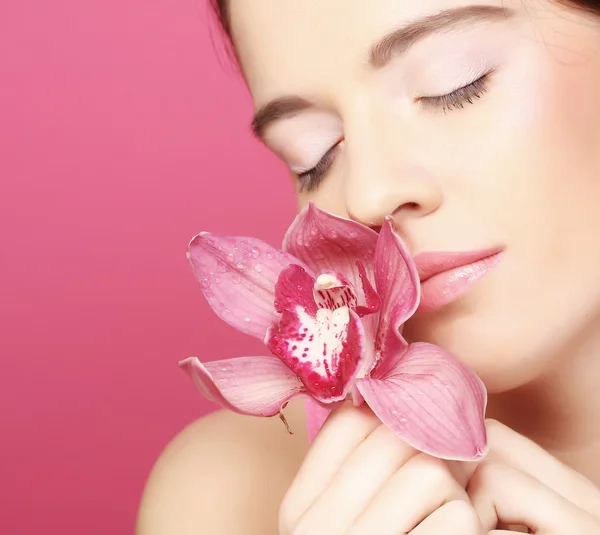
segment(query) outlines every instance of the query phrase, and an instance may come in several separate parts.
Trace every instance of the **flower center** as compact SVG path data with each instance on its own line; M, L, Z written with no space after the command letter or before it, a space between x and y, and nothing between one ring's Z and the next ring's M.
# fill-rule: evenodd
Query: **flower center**
M338 401L345 398L362 360L362 345L360 321L354 312L357 306L357 299L353 286L342 274L323 273L316 280L299 266L290 266L280 277L277 284L275 306L281 314L280 321L270 329L267 338L267 346L277 356L296 374L313 397L325 402Z
M340 285L340 281L334 275L328 274L321 274L316 281L316 286L318 290L326 290Z
M350 282L344 278L341 274L336 275L330 274L321 274L317 279L314 286L314 296L318 309L325 309L334 310L344 307L355 310L358 304L357 298Z

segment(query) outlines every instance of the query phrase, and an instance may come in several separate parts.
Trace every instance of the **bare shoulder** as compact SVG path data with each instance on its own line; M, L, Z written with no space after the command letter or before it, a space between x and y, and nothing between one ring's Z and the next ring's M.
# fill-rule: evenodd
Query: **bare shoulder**
M308 449L302 400L294 400L284 412L294 434L289 435L279 418L260 418L246 417L223 411L217 412L195 422L182 431L165 449L152 470L141 501L136 535L190 535L194 534L265 535L277 535L277 515L279 504L292 481Z

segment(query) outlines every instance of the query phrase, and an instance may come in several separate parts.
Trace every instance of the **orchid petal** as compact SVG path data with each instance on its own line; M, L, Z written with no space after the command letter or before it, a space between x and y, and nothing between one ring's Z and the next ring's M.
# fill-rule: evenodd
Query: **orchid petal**
M335 310L319 309L316 316L310 316L301 306L295 309L284 311L279 322L269 330L267 345L273 354L277 356L300 378L310 395L319 401L326 403L343 400L348 392L364 358L364 332L362 324L356 313L344 306Z
M483 382L462 363L439 347L424 343L416 343L409 346L404 354L396 356L394 364L385 375L357 380L356 385L367 403L380 420L414 448L437 457L454 460L478 460L487 453L487 440L484 420L487 396Z
M317 402L312 398L307 397L304 402L307 421L307 428L309 444L313 442L316 436L325 422L325 421L332 411L331 407L325 407L321 404Z
M357 307L356 311L360 317L361 317L376 313L380 309L381 301L376 291L368 278L363 264L359 260L356 263L364 294L365 294L365 305Z
M354 286L358 293L359 303L362 304L365 300L360 282L360 273L356 264L357 260L364 264L366 275L373 281L373 256L377 243L377 233L368 227L349 219L341 218L320 210L312 202L296 218L286 233L283 244L283 249L300 259L316 273L332 272L344 274Z
M375 313L380 309L381 301L379 297L368 278L363 264L359 260L356 263L365 297L366 306L358 306L355 311L362 319L366 339L371 342L366 345L365 356L362 366L356 377L364 377L372 370L376 363L376 353L374 345L375 336L377 332L378 317Z
M277 250L266 243L252 238L220 237L205 233L197 235L189 244L188 257L196 277L210 306L221 319L240 331L258 338L263 342L267 330L278 318L274 308L274 297L275 285L282 270L293 264L302 264L287 253Z
M403 323L414 314L418 306L420 298L420 283L417 268L408 251L399 236L394 232L390 218L387 218L380 232L374 259L375 279L377 290L381 303L375 348L385 359L388 354L395 354L403 347L400 335Z
M228 409L241 414L256 416L272 416L278 414L289 400L305 391L303 386L293 372L276 357L267 356L242 357L210 362L202 364L197 358L192 357L180 362L180 366L190 375L199 391L208 399Z
M297 306L302 308L310 315L315 316L317 312L317 306L315 302L313 287L314 288L315 278L302 267L298 265L292 265L282 271L275 287L275 308L277 312L281 313L287 310L295 310Z

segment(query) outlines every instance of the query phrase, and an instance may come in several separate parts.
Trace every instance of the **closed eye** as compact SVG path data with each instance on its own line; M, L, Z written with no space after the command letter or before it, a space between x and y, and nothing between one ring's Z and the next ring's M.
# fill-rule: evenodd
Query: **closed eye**
M320 184L334 161L339 149L341 141L331 147L316 165L308 171L298 174L299 188L299 192L307 191L309 192L315 190Z
M467 104L472 104L483 96L488 90L488 86L489 78L493 71L490 71L474 81L445 95L418 98L417 100L426 110L441 110L445 113L455 109L462 109Z

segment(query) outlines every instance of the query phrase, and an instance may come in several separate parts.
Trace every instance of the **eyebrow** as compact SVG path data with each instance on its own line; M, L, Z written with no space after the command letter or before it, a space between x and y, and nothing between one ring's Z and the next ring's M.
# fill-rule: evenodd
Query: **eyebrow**
M368 65L374 69L381 69L390 62L392 58L406 53L413 45L429 36L478 24L508 19L517 12L505 7L486 5L469 5L449 9L417 19L400 28L393 31L385 36L372 46L368 55ZM315 105L307 99L294 95L274 99L263 106L256 112L251 123L251 130L256 137L263 139L266 128L275 121L291 117Z

